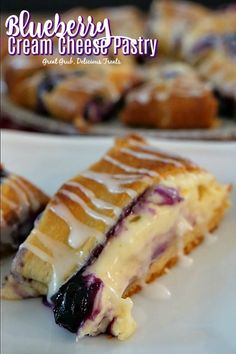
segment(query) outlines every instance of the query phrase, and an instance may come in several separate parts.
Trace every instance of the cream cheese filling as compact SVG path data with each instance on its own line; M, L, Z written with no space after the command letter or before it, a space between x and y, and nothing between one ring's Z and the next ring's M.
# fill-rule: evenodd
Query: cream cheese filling
M92 335L105 331L108 324L114 319L112 327L112 333L120 339L124 339L131 335L135 329L136 325L131 315L132 301L130 298L123 299L122 295L132 280L136 278L142 278L146 273L151 263L154 250L160 245L170 242L175 236L174 229L181 215L182 203L170 206L158 206L150 202L146 207L147 210L136 216L131 215L127 217L122 228L122 232L108 242L101 255L94 264L87 269L86 273L91 273L102 280L104 284L101 300L101 311L95 319L91 320L87 320L85 324L79 332L79 337L89 334ZM152 211L147 211L151 208Z
M104 282L100 303L100 311L96 318L91 320L89 318L80 329L78 333L78 337L82 337L85 335L94 335L106 331L108 325L112 322L111 331L112 334L122 340L127 338L135 331L136 325L131 313L133 303L130 298L123 299L122 295L127 287L135 278L142 279L147 272L152 260L153 250L159 246L164 244L169 245L173 242L177 242L178 258L184 257L183 249L184 245L183 239L185 234L192 229L196 225L202 229L203 235L207 232L208 223L212 216L214 211L220 206L227 193L227 187L220 187L215 182L214 178L209 175L204 173L196 176L187 173L184 180L182 175L167 179L161 183L181 190L181 195L184 195L184 201L174 205L156 205L152 203L147 204L145 210L142 210L135 220L133 214L127 217L119 235L109 241L102 253L95 263L86 269L86 274L93 274Z

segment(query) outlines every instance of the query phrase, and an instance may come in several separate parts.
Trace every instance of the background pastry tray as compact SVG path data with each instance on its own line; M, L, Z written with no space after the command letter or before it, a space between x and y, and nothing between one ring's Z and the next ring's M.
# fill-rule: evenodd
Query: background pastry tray
M165 139L213 140L236 140L236 120L221 119L221 126L211 129L196 129L186 130L182 129L176 130L132 128L123 125L119 120L114 118L113 120L103 123L90 126L88 130L82 134L84 135L105 136L120 136L129 133L137 133L144 134L147 136ZM1 108L2 116L6 117L15 123L20 127L26 128L47 133L52 133L70 135L74 135L81 134L77 128L71 124L67 123L42 115L33 112L16 105L4 94L2 94L2 101Z

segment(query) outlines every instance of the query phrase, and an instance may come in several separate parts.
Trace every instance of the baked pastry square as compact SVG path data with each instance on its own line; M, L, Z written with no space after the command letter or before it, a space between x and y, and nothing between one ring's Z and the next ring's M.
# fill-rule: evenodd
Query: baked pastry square
M154 0L151 6L148 25L150 35L159 40L159 53L161 54L170 55L179 58L181 51L182 41L185 36L197 22L201 22L209 14L209 10L205 7L199 4L193 2L185 1L159 0L158 1Z
M45 295L54 313L56 323L77 334L78 338L85 336L107 332L121 339L127 338L134 332L136 325L131 313L133 303L129 296L141 289L143 283L151 281L177 260L184 261L188 252L202 241L207 233L217 227L229 204L229 186L219 184L211 174L187 160L161 151L138 136L130 136L116 140L112 148L96 163L63 185L51 200L36 226L18 252L13 262L10 275L2 293L4 298L15 298Z
M121 119L125 124L135 126L151 127L165 129L179 129L210 128L218 125L217 114L217 102L209 85L201 80L199 76L189 65L179 62L174 63L164 64L153 68L147 72L146 78L146 82L138 87L131 90L125 97L124 104L120 113Z
M94 64L90 70L81 64L74 70L69 70L65 71L59 70L52 70L37 73L23 80L12 90L10 90L11 99L16 103L29 109L52 116L60 120L77 123L81 119L87 122L94 123L105 121L113 117L126 91L140 83L143 76L128 66L124 66L117 68L98 69L98 65Z
M24 178L8 172L0 164L1 182L0 186L1 194L1 206L0 204L1 216L0 226L1 232L1 239L0 244L1 248L0 255L2 256L16 250L18 247L24 240L32 228L37 215L44 209L49 199L43 192L30 182Z

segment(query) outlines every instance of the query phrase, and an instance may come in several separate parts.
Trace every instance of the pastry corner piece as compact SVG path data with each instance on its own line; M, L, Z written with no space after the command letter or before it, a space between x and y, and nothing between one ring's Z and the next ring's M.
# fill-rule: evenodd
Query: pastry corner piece
M9 172L0 163L0 185L1 199L0 210L1 214L0 225L1 238L0 243L0 257L8 255L17 250L18 246L24 241L33 227L35 219L37 218L38 214L42 212L49 200L48 196L27 179Z
M211 174L188 160L162 151L139 136L130 136L117 139L113 147L96 163L64 184L51 200L36 226L20 248L13 262L10 276L3 289L3 298L21 298L35 296L46 296L57 324L77 334L77 339L87 335L95 336L101 333L108 333L122 340L128 338L135 330L136 324L132 316L133 303L130 297L133 293L141 290L144 283L148 283L163 273L166 268L178 261L183 261L187 254L204 239L206 235L217 227L229 205L230 185L220 185Z

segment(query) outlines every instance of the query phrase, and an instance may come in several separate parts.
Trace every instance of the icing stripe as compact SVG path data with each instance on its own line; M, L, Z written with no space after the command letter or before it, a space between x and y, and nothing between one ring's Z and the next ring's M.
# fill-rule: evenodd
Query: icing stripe
M168 164L172 164L179 167L182 167L183 165L184 164L179 161L177 161L173 159L155 155L144 152L142 152L138 151L138 152L128 148L123 148L120 150L124 153L132 156L139 159L145 159L157 161ZM144 148L143 150L145 150Z
M43 261L51 264L53 263L53 259L45 252L40 249L36 246L32 244L27 242L28 243L23 243L20 248L26 248L35 255Z
M90 190L78 182L74 181L70 181L66 183L66 186L70 186L78 188L82 191L84 195L90 199L92 203L95 207L108 210L112 210L116 217L117 215L117 218L120 214L122 210L118 207L112 204L102 200L98 198L96 198L95 194Z
M19 201L22 207L22 205L29 207L30 205L29 201L25 193L16 183L13 179L8 178L8 179L5 180L5 184L9 185L14 191L16 194Z
M39 202L32 191L30 189L21 179L16 176L13 175L12 178L15 182L24 192L29 199L31 204L32 208L34 211L38 209L40 204Z
M156 153L161 154L161 153L166 154L166 151L161 151L163 150L153 145L148 145L141 142L139 142L135 140L130 140L130 145L142 148L144 151ZM184 159L180 156L175 154L176 155L171 154L171 157L173 158L165 157L165 159L169 161L166 162L171 163L171 162L175 163L178 163L182 165L184 168L186 162L192 166L198 166L192 162L192 161L188 159Z
M82 198L81 198L76 194L70 191L66 190L60 190L60 194L62 194L67 197L74 202L80 205L88 215L97 220L99 220L107 224L108 225L110 225L114 223L114 221L111 217L110 219L109 217L96 212L96 211L92 209L86 204Z
M51 238L47 235L38 230L33 230L32 232L40 241L52 254L52 257L38 247L27 242L26 242L20 247L25 247L33 253L43 261L49 263L52 267L52 274L51 279L48 285L48 301L50 301L51 296L57 292L62 283L66 280L65 278L70 275L71 271L75 268L77 268L83 264L83 259L80 253L76 254L67 246L61 242Z
M159 175L157 172L142 168L135 168L120 162L120 161L117 160L108 155L105 155L103 159L108 162L114 165L127 172L132 172L140 174L147 175L154 177L160 176Z
M18 208L18 205L9 199L7 198L3 195L1 195L1 201L6 204L7 204L7 205L11 210L16 211L14 210Z
M128 194L130 198L134 198L138 195L136 191L129 188L123 187L122 188L122 184L130 183L132 177L128 176L127 177L127 181L125 178L120 181L115 179L111 174L95 172L90 170L88 170L81 173L81 176L85 177L105 186L109 192L116 194L119 194L124 193ZM137 179L135 179L131 181L133 182Z
M103 238L103 234L99 232L94 228L88 226L77 219L66 205L60 201L60 202L50 207L50 210L64 220L67 224L70 230L68 240L69 245L73 248L77 248L83 244L87 239L91 237L95 237L98 241L99 240Z

